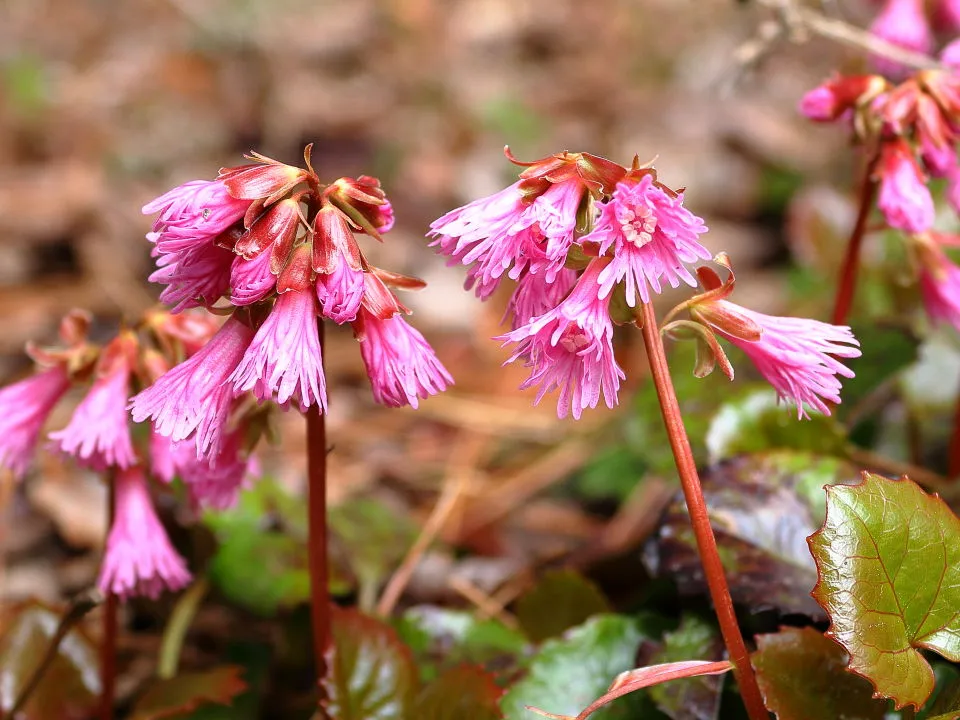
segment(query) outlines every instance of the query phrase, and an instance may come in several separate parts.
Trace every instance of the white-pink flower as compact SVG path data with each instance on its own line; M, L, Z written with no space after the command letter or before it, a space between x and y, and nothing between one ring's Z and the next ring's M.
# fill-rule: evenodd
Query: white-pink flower
M168 286L160 294L160 301L172 306L171 312L177 313L190 308L210 306L226 293L230 285L231 271L234 255L231 251L213 244L206 244L178 252L159 256L157 263L158 269L149 276L149 281Z
M239 255L233 258L230 275L231 301L233 305L240 306L252 304L264 299L274 290L276 283L276 277L271 271L271 252L268 248L255 257L249 260Z
M193 436L199 456L216 455L230 412L235 393L228 379L241 360L253 337L254 331L232 316L203 348L186 360L165 373L152 385L131 399L129 407L136 422L152 419L156 431L177 441Z
M57 442L61 451L75 457L77 461L97 470L113 467L127 468L137 463L130 432L130 419L128 410L130 364L128 353L133 351L128 347L129 339L122 336L104 351L107 362L85 397L76 408L68 425L62 430L50 434L50 438Z
M0 468L8 468L18 480L24 476L31 462L42 427L53 408L71 385L64 367L58 365L21 381L0 389Z
M646 174L637 181L623 181L618 184L611 200L601 206L600 216L593 231L581 239L582 243L597 242L603 255L612 249L612 260L600 274L601 296L607 297L618 282L625 281L626 301L632 307L640 300L647 303L650 298L649 287L659 294L663 278L673 287L678 287L681 281L695 287L696 281L685 264L712 257L710 252L698 242L698 236L707 230L702 220L684 207L682 195L672 196L655 184L652 175Z
M920 233L929 230L934 223L935 211L933 200L919 166L909 145L902 139L883 142L879 161L880 184L878 199L878 206L891 227L911 233Z
M551 184L530 202L524 202L520 181L491 196L477 200L450 212L432 223L429 235L435 239L430 245L439 247L438 252L451 258L451 262L470 266L466 287L474 288L478 297L485 299L493 293L504 274L516 280L524 271L548 273L548 279L552 279L562 268L568 252L574 241L578 208L586 190L581 180L575 178Z
M322 315L339 324L355 321L364 295L364 274L362 270L351 268L345 258L340 257L334 269L329 273L318 273L316 281L316 291Z
M933 237L926 241L922 241L918 246L919 268L920 268L919 283L921 294L926 311L934 323L946 322L960 330L960 268L947 257L936 240L937 235L931 233Z
M837 376L852 378L855 374L836 358L855 358L860 356L859 344L849 327L834 325L810 319L772 316L756 312L726 300L720 299L694 305L690 312L694 317L715 329L717 333L741 349L782 398L797 405L798 417L807 417L806 405L829 416L831 404L839 404L841 383ZM735 329L745 327L759 329L759 337L754 339Z
M303 290L291 290L280 295L270 313L257 332L238 365L229 377L229 382L238 393L252 389L262 402L274 395L281 405L295 399L303 411L313 405L318 405L325 413L327 405L326 390L317 322L317 301L310 288Z
M187 585L191 578L184 560L174 549L153 507L143 470L138 466L117 472L115 479L115 495L114 518L107 541L106 549L98 580L98 587L106 594L111 593L126 599L133 596L156 598L165 590L178 590Z
M248 199L237 199L230 194L222 181L209 181L197 180L185 183L171 190L144 206L142 210L144 214L159 213L152 231L146 237L155 243L157 252L161 254L177 253L212 243L215 238L243 218L252 201Z
M355 326L360 344L361 355L367 370L375 400L384 405L395 407L407 405L417 408L420 400L443 391L453 380L421 333L407 323L399 314L387 319L380 319L361 306Z
M507 362L523 359L531 369L530 377L521 385L523 389L540 386L534 404L539 403L546 393L559 388L557 415L562 418L569 412L578 420L584 409L596 407L602 394L606 405L612 409L618 402L619 381L626 376L615 361L612 342L613 326L609 313L610 294L600 297L599 277L609 266L610 260L602 258L592 261L568 296L556 307L519 328L498 338L508 343L517 343L517 348Z

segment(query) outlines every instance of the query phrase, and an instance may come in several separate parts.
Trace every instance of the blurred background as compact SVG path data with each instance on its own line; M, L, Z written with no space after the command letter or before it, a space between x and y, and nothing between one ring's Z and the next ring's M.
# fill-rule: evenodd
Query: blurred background
M825 41L774 44L758 64L740 61L767 15L751 3L710 0L3 0L0 20L0 381L15 379L30 368L21 348L28 339L53 340L60 315L76 306L96 313L95 337L109 337L123 317L134 318L155 301L143 204L172 186L239 163L250 149L298 165L305 143L314 143L314 163L323 178L376 174L393 202L398 222L382 247L365 246L376 264L425 278L428 288L404 299L458 384L417 411L380 409L372 403L356 345L348 329L330 331L326 357L330 392L331 490L339 563L337 591L369 608L440 497L447 503L439 539L405 585L403 601L453 602L497 616L537 570L561 558L584 567L615 551L637 557L675 481L648 387L638 332L624 332L621 363L629 374L618 411L589 411L579 423L557 421L553 396L531 410L532 392L520 392L523 368L499 366L509 355L494 340L508 293L482 305L462 289L463 267L447 268L426 245L428 223L449 209L508 185L517 170L501 154L505 144L522 160L566 150L585 150L624 163L656 159L662 182L686 190L687 206L707 220L709 249L729 252L739 270L737 300L758 310L828 316L838 252L852 213L847 194L855 161L841 132L807 123L795 110L801 95L836 68L855 69L860 61ZM293 414L282 417L282 442L263 454L267 483L231 515L198 523L172 497L159 500L194 568L208 566L222 602L197 621L210 638L185 650L188 664L223 651L219 638L241 624L272 637L277 628L248 620L299 606L305 596L301 517L277 498L303 493L303 422ZM21 489L5 485L0 599L60 601L93 582L105 530L104 491L98 479L45 454L38 473ZM134 661L124 692L151 669L162 602L126 607L133 632L124 636L121 649ZM678 347L674 365L694 430L702 436L718 395L740 391L718 376L692 383L690 352ZM230 546L237 526L280 537L270 548ZM829 4L855 24L869 19L867 2ZM273 585L256 589L251 567ZM50 424L66 423L67 403Z

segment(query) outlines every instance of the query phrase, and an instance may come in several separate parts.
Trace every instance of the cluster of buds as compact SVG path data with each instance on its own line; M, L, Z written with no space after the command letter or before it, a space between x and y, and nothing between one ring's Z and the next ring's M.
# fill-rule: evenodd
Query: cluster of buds
M869 158L870 183L878 186L877 205L889 227L903 232L911 256L915 258L928 312L934 320L949 318L960 329L954 319L960 318L960 299L954 273L945 271L945 264L953 267L942 251L932 252L930 248L952 243L934 231L936 216L934 199L928 184L933 177L946 181L945 199L960 214L960 164L957 153L960 128L960 40L947 46L941 56L942 68L921 70L895 86L880 76L842 76L831 79L806 94L799 105L802 113L816 122L842 122L849 125L854 142L865 147ZM945 313L928 302L934 296L953 305L953 312ZM930 284L940 285L933 291Z
M675 288L698 283L689 265L712 256L698 239L707 230L702 220L684 207L682 193L661 184L653 167L640 165L636 157L631 168L584 153L564 153L531 163L519 163L507 153L512 162L525 166L517 182L502 191L452 211L431 224L432 244L454 264L467 265L466 287L483 299L489 298L505 275L517 282L508 303L511 331L497 338L516 347L508 362L523 361L532 371L522 387L538 387L537 403L550 391L559 390L558 415L580 417L584 409L596 407L602 395L608 408L617 404L620 380L626 377L613 356L614 324L636 323L639 303L646 303L667 284ZM852 374L834 358L860 355L850 330L810 320L767 316L726 301L733 288L733 276L724 284L714 272L700 269L698 273L706 291L685 304L692 319L670 323L665 329L682 336L686 327L708 353L697 366L697 375L705 375L718 363L732 380L733 370L716 336L740 346L782 397L795 403L801 415L807 406L829 414L829 403L839 402L839 376Z
M98 583L104 591L122 596L149 595L182 587L191 579L184 560L173 549L152 505L147 476L168 484L178 477L196 510L229 508L256 465L252 452L266 429L268 404L326 412L327 397L321 350L321 320L352 325L377 401L390 406L417 405L420 399L444 390L452 379L422 335L400 316L409 312L390 288L418 289L423 282L370 265L356 239L365 234L378 240L393 227L393 210L377 180L366 176L322 184L311 166L308 146L303 170L255 154L253 164L222 170L216 180L187 182L146 205L144 213L160 213L149 237L157 267L150 280L166 285L160 296L170 311L153 311L101 348L86 341L89 318L74 312L62 324L63 349L29 349L41 371L0 391L0 465L19 478L26 473L48 415L74 382L93 382L66 428L49 435L56 448L90 469L110 474L115 496L114 518ZM150 421L143 448L137 447L130 425Z
M870 27L871 33L894 45L919 53L930 54L935 46L935 31L951 37L960 31L960 0L936 0L931 5L925 0L882 0L883 6ZM882 56L875 56L870 59L877 71L889 77L900 78L908 71L900 64Z
M179 589L191 580L184 561L173 548L154 510L147 482L147 466L152 476L167 483L179 476L195 509L218 508L233 502L247 475L252 461L239 436L217 466L210 462L198 462L194 454L152 431L140 443L127 409L132 394L147 386L172 363L196 354L216 331L216 324L206 314L149 312L134 327L125 327L104 346L88 341L89 315L75 310L62 319L60 328L61 346L54 348L27 347L39 370L34 375L0 390L0 465L19 479L27 474L48 416L74 385L90 385L84 397L75 408L66 427L49 434L51 449L94 471L109 473L114 486L114 517L98 582L102 590L123 596L140 595L155 597L164 589Z

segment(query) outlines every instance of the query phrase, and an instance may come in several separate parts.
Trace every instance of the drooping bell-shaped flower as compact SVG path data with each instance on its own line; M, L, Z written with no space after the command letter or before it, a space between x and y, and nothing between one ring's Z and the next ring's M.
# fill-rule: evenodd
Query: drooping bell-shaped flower
M230 250L211 242L173 253L160 255L157 261L157 269L149 277L149 281L166 285L160 296L160 301L172 307L171 311L175 313L191 308L211 306L229 290L234 253Z
M878 169L880 184L878 206L890 226L911 233L919 233L927 231L933 226L935 211L933 200L917 162L909 145L902 138L883 142Z
M252 390L262 402L276 396L277 403L284 404L294 399L303 411L315 404L325 413L327 406L326 389L317 322L317 301L312 288L292 289L279 295L276 302L229 378L229 383L237 393Z
M612 261L606 265L598 278L603 298L608 296L617 283L624 281L628 306L635 307L638 301L648 302L650 297L649 287L659 294L662 280L677 288L681 281L694 286L696 281L685 264L712 257L710 252L698 242L698 236L707 230L702 220L684 207L682 195L671 195L655 182L653 174L645 173L637 180L629 179L619 182L611 200L603 204L593 232L581 239L581 243L597 242L601 256L612 250Z
M57 443L61 451L72 456L80 463L97 470L103 470L109 467L128 468L137 462L130 433L130 418L127 408L129 396L129 378L135 361L136 339L132 333L124 331L104 349L95 380L91 388L75 410L68 425L62 430L50 434L50 438Z
M135 596L144 596L155 599L165 590L177 590L186 586L191 578L183 558L175 551L154 509L142 468L136 466L117 472L115 479L115 495L114 518L107 540L106 550L98 579L98 587L106 594L115 594L125 599Z
M837 376L851 378L855 374L836 358L855 358L860 356L859 344L849 327L834 325L810 319L772 316L753 311L724 299L714 299L691 306L691 315L743 351L782 398L796 404L799 418L807 416L806 405L829 416L831 404L839 404L841 384Z
M887 84L883 78L875 75L860 75L856 76L839 76L828 80L805 94L799 105L800 112L811 120L818 122L833 122L845 116L857 107L880 94L885 88Z
M314 224L313 252L312 265L316 274L316 292L321 314L339 324L355 321L364 293L364 279L362 255L347 219L340 210L332 206L324 206L317 214Z
M133 419L137 422L152 420L156 431L177 441L193 437L198 455L216 455L230 412L235 392L228 379L241 360L254 335L253 331L233 315L203 348L183 362L167 371L152 385L131 399L130 403Z
M870 27L870 32L878 37L900 47L920 53L929 53L933 46L933 35L926 14L923 0L887 0L885 5ZM890 77L898 78L906 74L907 70L904 66L883 56L876 55L871 58L878 71Z
M606 405L612 409L618 402L619 381L626 376L615 361L612 342L613 326L609 312L610 294L601 296L599 278L612 262L607 258L599 258L592 261L567 297L556 307L533 319L527 324L498 338L508 343L518 343L507 363L522 359L532 372L521 388L540 386L534 404L539 403L546 393L559 389L558 416L563 419L569 412L578 420L584 409L596 407L602 394Z
M232 195L221 180L209 181L197 180L185 183L160 196L143 207L142 212L148 214L160 213L148 238L155 243L158 254L178 253L212 243L214 239L243 218L251 203L250 199L238 199Z
M16 383L0 389L0 467L11 471L17 480L24 476L32 460L38 438L47 418L54 407L67 391L70 384L66 370L62 365L57 365Z
M165 482L170 482L175 475L183 481L192 505L197 510L227 510L235 505L240 491L251 473L251 459L243 449L243 427L224 436L217 458L204 457L198 458L192 444L188 441L172 442L160 435L152 449L152 463L155 474Z
M928 315L934 323L946 322L960 330L960 268L949 259L941 247L941 241L945 239L938 234L931 233L915 239L919 269L919 285L923 302ZM951 244L958 244L957 238Z
M361 355L365 365L375 400L381 404L393 407L408 405L417 409L420 400L443 391L453 383L453 379L420 332L411 326L399 314L383 319L363 305L353 326L360 343Z
M577 272L571 269L563 268L552 281L548 281L546 273L525 273L520 277L508 303L506 314L511 316L511 328L515 330L556 307L566 296L577 282Z

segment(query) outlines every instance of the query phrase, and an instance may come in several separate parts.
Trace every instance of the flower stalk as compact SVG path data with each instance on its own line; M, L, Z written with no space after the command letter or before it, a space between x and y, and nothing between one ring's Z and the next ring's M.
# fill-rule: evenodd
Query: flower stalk
M326 720L325 703L325 680L327 676L327 654L331 636L329 602L326 488L327 452L325 415L315 404L306 411L307 433L308 487L308 559L311 589L311 619L317 680L318 702L321 717ZM321 349L323 345L323 323L318 321Z
M670 374L660 331L652 304L645 301L642 305L642 333L654 383L689 514L710 595L714 604L723 639L733 664L743 700L751 720L768 720L769 716L751 664L748 651L739 629L732 601L710 521L695 462Z
M860 254L870 212L873 206L879 185L874 176L878 156L874 156L867 164L861 186L859 206L855 224L848 242L838 282L831 322L836 325L845 325L851 309L856 288Z

